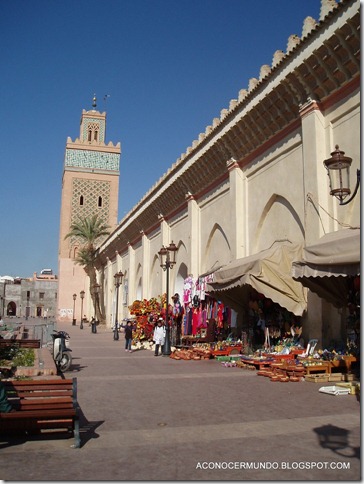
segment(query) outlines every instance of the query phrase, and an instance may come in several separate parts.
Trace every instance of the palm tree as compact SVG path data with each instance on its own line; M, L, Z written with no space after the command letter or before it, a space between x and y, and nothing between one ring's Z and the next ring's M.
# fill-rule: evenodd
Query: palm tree
M77 239L81 245L79 250L75 259L76 264L81 265L84 269L90 280L90 285L89 289L91 298L95 309L96 318L103 324L105 321L105 316L100 308L99 299L97 302L95 296L93 289L97 281L95 264L97 257L97 252L96 247L103 237L110 234L110 226L104 223L102 219L96 214L85 218L79 217L77 221L73 222L70 227L70 231L65 237L65 239L70 238ZM100 295L100 299L102 300L102 295Z

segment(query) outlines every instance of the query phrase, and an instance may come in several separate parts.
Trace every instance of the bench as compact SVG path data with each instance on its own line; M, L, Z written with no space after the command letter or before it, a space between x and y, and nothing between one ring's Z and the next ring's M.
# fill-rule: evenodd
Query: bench
M78 408L77 401L77 378L69 379L33 380L5 381L1 382L5 385L8 400L16 410L15 412L4 413L0 413L0 433L19 433L26 432L30 434L35 433L39 433L43 430L54 431L67 431L72 433L74 438L74 448L80 448L80 442Z
M33 348L37 349L41 347L39 339L0 339L0 348L12 346L16 346L22 348Z

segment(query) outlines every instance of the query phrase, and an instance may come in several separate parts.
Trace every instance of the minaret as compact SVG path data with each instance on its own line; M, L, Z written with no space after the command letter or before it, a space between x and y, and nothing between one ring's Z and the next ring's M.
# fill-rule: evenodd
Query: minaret
M73 317L79 321L81 314L80 291L85 291L87 299L89 292L88 281L84 268L74 263L74 258L80 245L79 240L64 237L69 233L71 224L80 217L87 217L96 213L113 229L117 226L118 204L119 166L121 149L119 141L116 145L110 142L105 144L106 124L106 113L97 111L96 96L94 96L91 111L83 110L80 123L80 135L74 142L68 136L66 145L62 186L58 267L59 286L58 293L58 321L72 321ZM75 311L73 316L73 294L76 294ZM84 313L89 317L94 315L86 312L87 305L83 305Z

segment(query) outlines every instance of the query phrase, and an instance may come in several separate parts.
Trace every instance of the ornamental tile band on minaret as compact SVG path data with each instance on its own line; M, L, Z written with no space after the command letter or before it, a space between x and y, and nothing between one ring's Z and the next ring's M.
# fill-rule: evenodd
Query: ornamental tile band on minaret
M82 266L75 264L74 259L80 246L80 241L75 238L65 238L70 231L71 224L81 218L98 214L105 224L109 225L111 231L117 226L118 213L119 167L121 150L120 141L115 146L112 142L106 143L106 113L97 111L96 97L94 97L92 107L89 111L83 110L80 123L80 136L73 141L69 136L67 140L64 161L61 202L58 265L59 288L58 293L58 321L72 322L73 316L73 294L79 295L81 291L85 291L85 312L89 306L89 281ZM81 299L77 296L75 310L75 318L80 320L80 311Z

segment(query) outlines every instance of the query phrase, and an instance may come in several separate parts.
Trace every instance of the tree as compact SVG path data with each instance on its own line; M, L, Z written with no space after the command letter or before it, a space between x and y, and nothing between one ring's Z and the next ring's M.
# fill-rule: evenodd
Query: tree
M74 238L80 245L80 247L75 258L75 263L83 267L90 280L90 285L89 289L91 298L95 309L96 318L103 324L105 321L105 316L100 306L99 301L102 300L102 293L100 293L100 298L96 301L93 289L97 281L95 264L97 257L97 246L105 236L109 235L110 231L110 226L104 223L104 221L96 214L89 217L79 217L77 221L73 222L70 227L70 231L64 238ZM99 291L103 291L101 287Z

